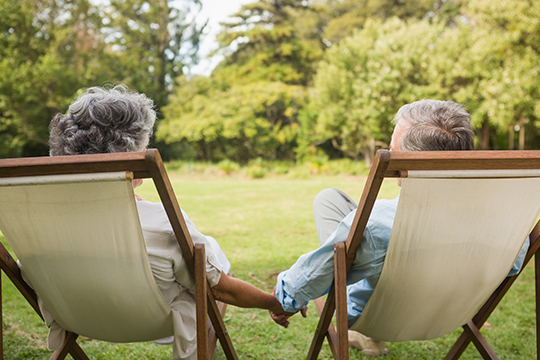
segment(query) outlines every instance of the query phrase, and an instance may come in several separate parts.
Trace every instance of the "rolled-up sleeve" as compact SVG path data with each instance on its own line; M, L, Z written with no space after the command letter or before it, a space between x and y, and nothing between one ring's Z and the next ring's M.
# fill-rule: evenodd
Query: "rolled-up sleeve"
M220 258L227 260L224 254L216 254L215 251L221 251L217 242L214 245L211 241L215 242L215 240L204 235L197 230L194 223L189 218L187 214L182 210L183 216L194 244L200 243L205 245L207 279L211 287L216 286L221 277L222 270L224 270L224 265L227 265L226 272L230 266L229 264L222 264L219 259Z
M285 311L295 312L305 307L311 299L315 299L327 293L333 281L334 275L334 243L341 239L346 239L348 233L350 228L350 219L354 218L355 210L340 223L335 231L321 247L299 257L297 261L290 269L279 274L276 286L276 296Z
M279 274L276 286L276 296L285 311L295 312L305 307L310 300L315 299L327 293L334 279L334 244L338 242L345 242L357 211L353 210L340 223L337 228L320 248L301 256L298 260L290 269ZM347 278L347 285L354 284L364 279L370 279L368 287L357 294L353 290L353 295L360 295L361 303L367 302L380 273L386 255L386 251L393 223L397 199L393 200L378 200L372 212L377 220L369 219L353 263Z

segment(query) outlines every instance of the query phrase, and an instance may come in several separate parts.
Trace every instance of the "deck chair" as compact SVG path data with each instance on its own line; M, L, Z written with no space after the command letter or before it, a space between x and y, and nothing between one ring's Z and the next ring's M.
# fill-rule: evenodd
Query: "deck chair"
M445 359L458 359L471 340L484 359L499 359L479 331L519 274L511 277L506 277L529 234L530 244L522 269L540 249L540 225L535 223L540 212L540 151L398 152L379 150L372 167L346 243L335 244L335 271L334 282L325 302L322 298L315 301L320 314L320 320L306 359L316 359L326 335L335 359L349 359L346 293L346 280L375 201L384 178L404 178L386 258L378 284L361 315L351 328L375 339L393 342L434 339L461 327L464 331L448 354ZM538 345L538 301L540 261L536 261L537 349ZM331 322L336 309L336 330Z
M35 291L24 282L16 262L4 246L0 246L0 267L40 316L36 293L58 324L68 332L62 348L54 352L52 359L62 359L69 353L76 360L89 359L75 340L79 335L111 342L137 342L155 340L173 335L173 314L154 281L150 267L135 202L132 184L133 179L151 178L154 182L183 254L196 283L197 323L197 359L207 359L212 357L218 337L227 359L238 359L224 324L222 315L206 280L205 254L204 244L193 244L158 151L150 148L147 152L13 159L0 160L0 228L22 266ZM208 332L208 316L213 326Z

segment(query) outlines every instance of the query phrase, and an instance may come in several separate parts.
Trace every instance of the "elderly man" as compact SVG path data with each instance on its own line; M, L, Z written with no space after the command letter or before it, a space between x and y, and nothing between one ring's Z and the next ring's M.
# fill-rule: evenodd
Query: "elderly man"
M333 281L334 263L333 250L335 242L345 242L356 213L357 202L339 189L325 189L315 197L313 206L320 247L312 252L302 255L290 269L279 274L275 291L276 296L285 311L294 312L304 309L308 302L327 293ZM474 150L474 137L468 112L460 105L451 101L423 100L403 106L397 113L390 147L390 151L439 151ZM347 288L348 323L351 327L361 314L376 286L382 270L391 233L398 202L397 198L392 200L377 200L372 211L348 279L350 284ZM349 346L357 348L369 357L387 353L384 342L371 339L357 332L349 331ZM528 245L528 239L516 261L509 275L519 273ZM287 326L289 316L270 314L276 323ZM400 178L397 185L401 185Z

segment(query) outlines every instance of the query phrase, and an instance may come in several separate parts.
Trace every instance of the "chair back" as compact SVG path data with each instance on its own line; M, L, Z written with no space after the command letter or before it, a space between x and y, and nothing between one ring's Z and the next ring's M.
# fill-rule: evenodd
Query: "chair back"
M384 265L379 281L362 314L351 328L377 339L391 341L425 340L439 337L456 329L471 319L508 274L533 225L540 212L540 170L454 170L450 171L410 171L403 181L396 215Z
M66 330L95 339L117 342L149 341L173 335L172 313L157 287L150 268L135 201L130 172L106 173L0 178L0 229L19 260L26 274L43 303L59 325Z

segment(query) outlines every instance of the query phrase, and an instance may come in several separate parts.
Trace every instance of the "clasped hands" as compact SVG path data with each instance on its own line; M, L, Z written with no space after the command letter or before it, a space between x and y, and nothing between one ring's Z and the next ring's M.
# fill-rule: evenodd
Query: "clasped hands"
M281 304L279 305L280 309L274 312L270 310L269 309L269 313L273 321L277 324L282 326L286 328L289 326L289 318L298 312L300 312L304 319L307 315L307 306L300 310L296 312L289 312L285 311L281 308ZM276 289L275 286L271 294L275 297L276 295Z

